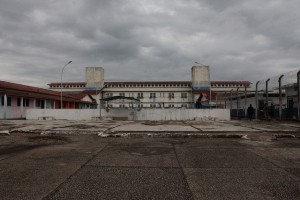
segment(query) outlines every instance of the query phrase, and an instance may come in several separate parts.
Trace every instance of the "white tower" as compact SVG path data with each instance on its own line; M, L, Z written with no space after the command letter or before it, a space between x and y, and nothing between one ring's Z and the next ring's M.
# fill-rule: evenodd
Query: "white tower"
M210 90L210 73L209 66L193 66L191 70L192 70L192 86L193 90Z
M104 69L101 67L86 67L86 89L88 90L101 89L104 85Z

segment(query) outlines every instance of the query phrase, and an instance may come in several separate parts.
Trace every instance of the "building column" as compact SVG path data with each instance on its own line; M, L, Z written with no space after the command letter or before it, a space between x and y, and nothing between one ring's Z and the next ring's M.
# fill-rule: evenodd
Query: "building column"
M239 89L240 88L237 88L236 95L236 101L237 111L236 112L238 118L239 112L239 91L238 93Z
M233 107L232 96L233 88L230 92L230 108L232 111Z
M268 80L267 78L265 85L266 83L266 100L267 106L269 106L268 103L268 82L270 81L270 77Z
M255 99L255 108L256 106L255 111L255 118L257 121L258 115L258 110L259 112L258 105L258 85L260 81L257 81L256 84Z
M300 121L300 79L299 81L300 77L300 71L298 71L297 76L297 94L298 100L297 98L298 103L297 107L298 113L298 121Z
M47 109L47 100L44 100L44 109Z
M8 95L4 94L4 119L8 118L7 117L7 96Z
M279 120L282 120L282 79L284 75L281 75L278 80L279 84Z
M56 109L56 102L57 101L53 100L53 109Z
M222 98L225 100L224 105L225 103L224 107L226 110L227 106L227 93L225 91L225 98Z
M245 118L247 118L247 87L245 84L244 89L244 97L245 95L244 104L245 102L244 110Z
M23 116L24 109L23 102L24 104L24 99L25 98L21 97L20 105L21 103L20 107L21 105L20 111L21 109L21 119Z

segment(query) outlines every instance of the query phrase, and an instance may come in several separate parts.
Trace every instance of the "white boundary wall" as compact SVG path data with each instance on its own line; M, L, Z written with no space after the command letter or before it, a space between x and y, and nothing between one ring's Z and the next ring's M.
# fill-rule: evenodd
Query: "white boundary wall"
M230 109L144 109L137 111L138 110L122 109L110 109L108 113L105 109L101 109L101 117L105 118L122 117L128 118L128 120L151 120L155 121L174 120L207 120L211 119L222 120L230 120ZM100 109L27 109L26 114L26 119L30 119L35 120L43 118L57 119L76 120L91 120L96 118L100 116Z

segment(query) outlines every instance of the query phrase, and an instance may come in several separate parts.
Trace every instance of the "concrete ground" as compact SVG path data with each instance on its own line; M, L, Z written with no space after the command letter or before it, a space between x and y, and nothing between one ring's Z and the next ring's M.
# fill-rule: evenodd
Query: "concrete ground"
M6 120L0 122L0 199L300 199L300 147L299 132L300 124L296 122L258 122L240 121L218 122L173 122L85 121L78 122L70 121L38 121Z

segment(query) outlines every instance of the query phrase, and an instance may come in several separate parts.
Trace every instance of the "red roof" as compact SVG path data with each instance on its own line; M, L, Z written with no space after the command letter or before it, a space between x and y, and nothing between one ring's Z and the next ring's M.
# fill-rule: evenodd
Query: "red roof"
M84 82L63 82L62 85L85 85L87 84ZM50 85L55 86L53 85L58 86L59 86L62 84L59 82L53 82L55 83L50 83L47 85L52 86Z
M123 85L134 84L132 85L137 84L189 84L192 82L188 81L140 81L142 82L136 81L129 81L127 82L105 82L105 85L110 85L125 84Z
M36 87L30 86L14 83L4 81L0 81L0 93L6 94L12 96L24 97L33 98L43 99L56 100L60 100L61 94L60 92L50 90ZM65 101L82 102L80 99L66 94L63 94L63 100Z
M85 91L83 91L79 93L67 93L68 96L71 96L78 99L82 100L84 97L89 96L90 99L94 102L95 102L95 99L89 94ZM64 92L63 94L65 94Z
M125 85L144 84L190 84L193 82L189 81L128 81L120 82L122 81L117 81L115 82L104 82L104 85ZM252 84L251 82L247 81L211 81L211 84L237 84L248 85ZM84 82L64 82L63 85L86 85L86 83ZM49 86L59 86L62 84L60 83L50 83Z
M237 84L248 85L253 84L251 82L247 81L212 81L211 84Z

